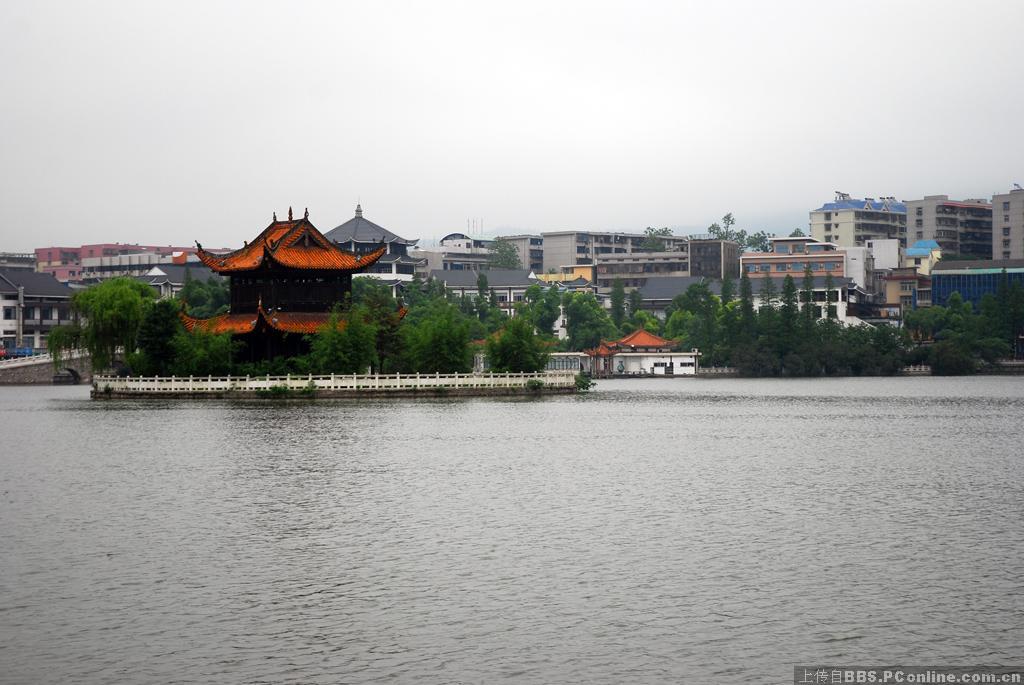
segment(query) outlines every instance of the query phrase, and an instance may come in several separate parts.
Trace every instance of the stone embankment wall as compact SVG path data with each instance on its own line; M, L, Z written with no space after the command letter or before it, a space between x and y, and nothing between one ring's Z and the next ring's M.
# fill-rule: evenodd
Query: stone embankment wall
M4 367L0 366L0 385L51 385L57 372L51 360L22 366ZM78 358L73 360L69 360L62 368L73 369L78 375L80 383L89 383L92 379L92 373L91 360L87 358Z

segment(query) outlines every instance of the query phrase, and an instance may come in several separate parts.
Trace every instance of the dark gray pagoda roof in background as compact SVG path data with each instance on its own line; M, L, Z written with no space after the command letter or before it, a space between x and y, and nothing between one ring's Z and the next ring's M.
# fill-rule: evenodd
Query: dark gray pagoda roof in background
M375 244L396 243L412 246L418 243L418 239L414 240L405 239L382 227L366 219L362 215L361 205L357 205L354 217L346 222L324 233L325 237L337 244L343 244L353 241L357 243Z
M16 268L0 267L0 293L17 293L19 286L24 288L25 297L63 297L70 298L75 291L59 281L51 274Z

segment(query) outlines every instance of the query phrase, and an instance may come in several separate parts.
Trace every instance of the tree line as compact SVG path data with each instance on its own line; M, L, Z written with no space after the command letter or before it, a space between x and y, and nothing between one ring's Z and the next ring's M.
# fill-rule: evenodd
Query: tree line
M157 300L151 287L132 279L112 279L75 294L72 303L77 322L52 330L48 343L55 354L78 347L89 349L96 369L110 368L118 360L134 375L318 374L366 372L369 368L384 373L464 373L472 370L474 352L485 351L492 371L532 372L544 368L551 351L585 351L641 328L676 342L680 349L700 349L702 366L731 366L744 376L881 375L896 373L907 364L930 364L936 374L974 373L1012 354L1014 338L1024 330L1024 288L1003 281L996 295L986 295L977 311L955 293L946 307L931 307L908 312L903 326L845 326L836 319L837 290L826 275L827 300L816 303L812 276L808 271L800 282L787 274L778 293L772 279L760 279L757 299L751 278L724 279L716 296L708 282L697 282L671 300L662 319L643 309L639 291L626 293L621 280L615 280L607 308L590 292L564 292L556 286L530 285L511 318L504 313L483 271L479 274L476 294L453 295L437 280L412 280L398 301L387 286L371 278L354 278L351 296L334 310L324 330L308 338L308 354L256 363L246 362L242 343L230 336L186 332L178 314L184 306L192 316L207 317L227 310L227 283L190 281L175 300ZM559 323L566 331L563 340L554 335Z

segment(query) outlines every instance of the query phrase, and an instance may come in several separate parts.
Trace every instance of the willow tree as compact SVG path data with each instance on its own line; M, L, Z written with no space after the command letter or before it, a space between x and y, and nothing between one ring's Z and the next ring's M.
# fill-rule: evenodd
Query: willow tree
M95 370L110 368L119 352L130 353L136 351L139 327L155 296L153 289L148 285L130 278L114 278L76 293L71 300L74 323L56 328L48 336L48 346L57 365L68 351L81 348L88 352Z

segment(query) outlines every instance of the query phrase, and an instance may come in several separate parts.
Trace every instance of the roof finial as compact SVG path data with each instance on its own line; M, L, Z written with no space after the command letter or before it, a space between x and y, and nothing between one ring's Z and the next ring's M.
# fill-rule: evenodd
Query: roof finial
M309 216L308 207L306 207L304 213L304 219L308 219Z
M362 213L361 204L357 202L357 206L355 212L355 216L358 217L362 217Z
M273 221L276 222L277 222L276 210L275 212L274 210L273 215Z
M291 221L293 220L293 215L292 208L293 207L289 206L288 215L288 220Z

